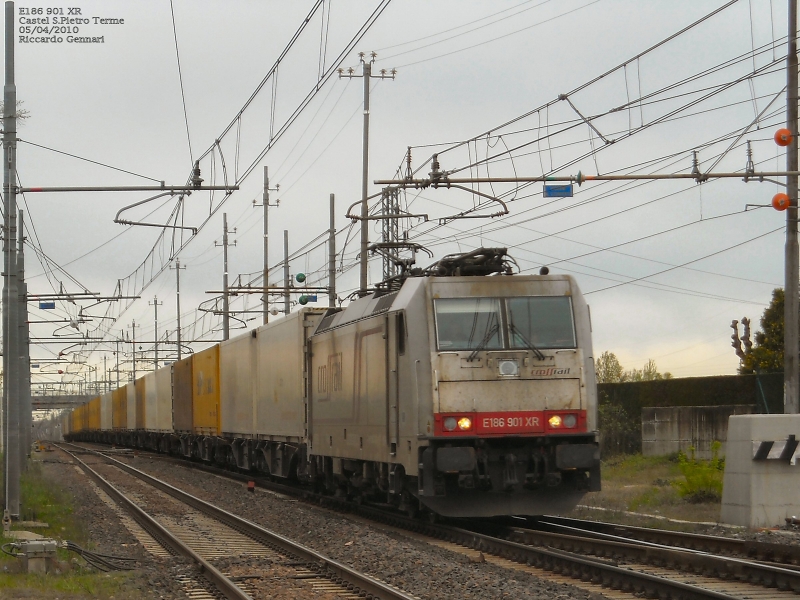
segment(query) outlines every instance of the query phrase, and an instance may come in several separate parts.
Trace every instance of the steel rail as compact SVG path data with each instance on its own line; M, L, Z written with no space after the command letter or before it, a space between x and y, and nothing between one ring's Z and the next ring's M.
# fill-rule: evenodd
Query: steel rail
M668 598L675 600L740 600L727 594L645 573L624 568L603 560L578 555L571 552L530 546L455 527L431 526L441 530L438 536L481 551L486 551L516 562L532 565L583 580L589 580L603 586L644 595L645 597Z
M545 516L532 520L536 527L561 528L570 528L580 529L586 535L599 534L616 535L640 541L667 545L719 554L737 555L767 561L783 563L790 565L800 565L800 546L731 538L693 533L654 529L595 521L591 521L553 516ZM520 527L516 522L513 527Z
M431 524L365 505L356 505L344 499L320 495L279 484L206 465L165 457L190 467L238 480L258 480L263 487L287 494L317 500L324 506L334 507L338 510L356 513L367 518L502 557L514 561L599 584L603 586L653 597L662 597L674 600L741 600L736 597L723 593L616 566L612 561L584 556L567 551L528 545L469 530L441 524ZM642 553L651 550L638 548L640 560ZM83 450L98 453L87 448L79 447ZM135 471L133 467L120 463Z
M608 539L615 536L602 534L603 538L578 536L574 533L568 534L513 528L510 534L510 539L528 545L544 545L569 551L643 562L657 566L665 564L679 565L681 569L690 572L701 572L707 576L730 577L748 583L760 583L766 587L775 587L779 589L800 592L800 571L782 567L757 563L741 558L721 557L698 550L681 549L660 545L650 542L637 542L633 540Z
M252 600L251 596L247 594L231 580L174 535L151 516L143 510L87 464L60 444L52 444L71 456L79 465L105 492L126 509L139 524L162 545L176 553L189 558L200 567L201 574L211 581L216 588L229 600Z
M283 553L295 556L307 563L309 568L321 572L338 583L344 582L352 584L369 597L384 600L418 600L413 596L405 593L300 544L207 502L114 458L88 448L78 447L82 450L99 456L121 469L197 510L258 541L279 550Z

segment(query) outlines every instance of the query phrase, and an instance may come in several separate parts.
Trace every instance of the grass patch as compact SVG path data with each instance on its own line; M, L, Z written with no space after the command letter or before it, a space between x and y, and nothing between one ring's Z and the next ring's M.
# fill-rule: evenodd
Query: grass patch
M602 512L577 508L574 516L581 518L591 518L629 524L643 524L623 514L627 511L690 521L718 521L720 506L719 497L681 495L682 485L689 481L686 477L687 472L694 483L698 479L692 476L703 469L703 464L710 461L692 461L688 459L683 464L678 453L672 455L647 457L640 454L612 456L601 463L602 491L587 494L583 503L588 506L606 509ZM668 525L665 521L655 521L651 524L658 526L679 528L679 524ZM721 483L722 471L717 471Z
M53 599L115 598L135 598L126 593L125 589L132 575L124 572L106 573L89 572L71 561L75 555L59 548L58 553L59 571L45 575L20 573L21 561L0 552L0 598ZM50 527L34 529L35 533L58 540L70 540L85 548L90 546L87 526L74 515L74 500L69 492L45 476L40 461L29 460L27 470L21 474L20 489L21 496L20 513L21 520L46 522ZM17 523L12 523L12 529L26 529ZM0 534L0 540L4 543L11 541Z
M45 529L37 530L42 536L62 540L68 539L85 548L88 544L88 530L84 524L74 516L73 499L70 493L63 488L44 478L41 463L31 460L27 471L21 476L21 519L47 522L51 526Z
M61 600L91 598L108 599L112 596L116 599L137 597L124 590L132 577L131 573L119 572L100 574L89 574L77 572L71 572L61 575L8 574L0 572L0 597L51 599L59 598Z
M721 501L723 485L724 461L720 459L718 455L721 444L718 440L712 443L712 460L696 460L694 447L689 448L690 454L689 458L681 452L678 458L679 467L683 477L674 483L681 497L692 503L711 502Z

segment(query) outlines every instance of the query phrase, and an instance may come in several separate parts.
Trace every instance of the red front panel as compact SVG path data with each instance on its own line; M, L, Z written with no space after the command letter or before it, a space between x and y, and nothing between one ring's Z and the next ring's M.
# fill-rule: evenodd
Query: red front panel
M551 434L565 434L586 432L586 411L565 410L567 411L519 411L497 412L459 413L440 413L434 414L434 435L439 436L452 437L475 436L487 436ZM553 429L547 421L554 415L560 415L562 418L567 415L574 415L577 420L576 426L570 428L562 427ZM472 425L469 430L462 430L457 427L451 431L446 429L445 420L451 417L457 421L465 416L471 420Z
M519 411L517 412L483 412L475 414L473 429L477 435L494 435L532 433L544 433L543 411Z

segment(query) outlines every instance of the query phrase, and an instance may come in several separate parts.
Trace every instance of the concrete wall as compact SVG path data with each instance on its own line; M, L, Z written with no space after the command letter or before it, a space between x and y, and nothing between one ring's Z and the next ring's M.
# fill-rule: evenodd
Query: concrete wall
M642 407L642 451L645 456L665 455L682 451L687 454L689 447L695 447L695 457L702 459L710 459L712 455L711 446L714 441L720 441L722 445L719 455L725 456L728 424L729 417L733 415L753 414L757 408L753 405L729 405L721 406Z

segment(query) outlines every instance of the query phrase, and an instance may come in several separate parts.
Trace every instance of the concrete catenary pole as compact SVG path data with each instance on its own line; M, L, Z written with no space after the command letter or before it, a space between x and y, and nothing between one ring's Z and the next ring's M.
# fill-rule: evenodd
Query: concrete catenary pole
M116 339L116 353L115 351L116 359L116 386L118 390L120 387L120 372L119 355L120 351L119 348L120 338ZM121 330L121 337L124 333Z
M368 203L368 172L369 150L369 115L370 111L369 96L371 77L371 62L364 60L363 66L364 100L363 112L362 181L361 223L360 256L360 293L365 295L368 285L368 250L369 238Z
M290 278L288 242L288 230L284 230L283 234L284 248L284 314L289 316L290 310L290 285L291 283Z
M132 322L132 343L133 353L132 358L133 358L132 362L133 368L133 381L137 380L136 379L136 342L135 337L136 324L134 319Z
M176 291L177 313L177 360L181 360L182 355L181 324L180 286L180 273L181 269L185 269L186 267L181 267L179 258L177 258L175 267L176 273Z
M19 312L20 372L20 404L21 410L20 419L21 441L25 450L21 454L21 470L27 470L28 458L30 458L32 439L32 412L31 389L29 332L27 301L27 286L25 282L24 249L24 211L19 210L17 271L19 294L19 300L18 304Z
M158 306L163 304L163 302L159 302L155 294L154 299L150 304L154 307L154 370L157 370L159 366L159 362L158 345L159 340L158 325Z
M268 167L264 165L264 185L262 201L263 205L263 267L262 284L265 289L262 298L263 317L262 318L263 324L267 324L269 319L269 294L266 289L269 285L268 281L269 275L269 265L268 261L269 251L269 238L268 219L269 197L269 182Z
M328 250L329 258L329 272L328 276L329 298L329 307L334 308L337 300L336 289L336 274L335 270L336 256L336 245L335 236L336 232L335 225L335 197L333 193L330 194L330 209L329 246Z
M223 213L223 260L224 264L223 279L223 340L229 340L229 303L228 280L228 236L227 213Z
M369 140L370 92L370 84L372 79L394 79L396 75L396 70L392 69L388 73L384 68L376 75L372 75L372 64L378 55L371 51L369 60L363 52L358 54L362 65L362 74L357 76L352 68L346 70L339 68L339 79L346 79L362 77L363 81L364 104L363 110L362 181L361 223L360 258L360 294L365 295L368 285L368 247L369 243L368 200L368 174Z
M800 256L798 252L798 175L787 175L787 193L790 199L790 206L786 213L785 272L785 322L784 331L785 337L784 360L784 414L794 414L800 412L800 368L798 364L800 343L800 326L798 314L800 307ZM787 127L794 137L787 148L786 171L796 172L798 168L798 70L797 47L797 0L789 0L788 30L787 81Z
M4 518L18 518L20 511L20 438L19 434L20 416L20 368L18 336L18 298L16 242L17 231L16 180L16 92L14 66L14 39L15 13L14 2L6 1L5 6L5 71L3 123L4 173L4 234L3 238L4 260L4 287L2 301L4 350L3 354L4 370L4 422L5 444Z

